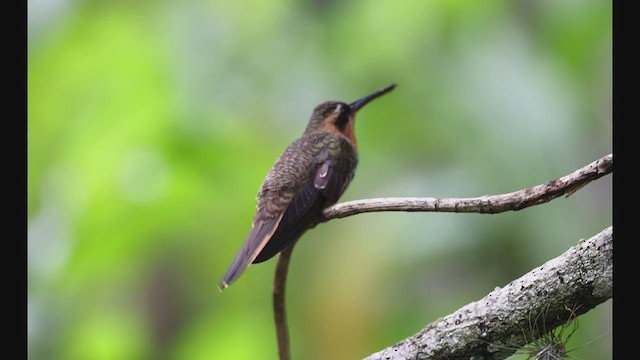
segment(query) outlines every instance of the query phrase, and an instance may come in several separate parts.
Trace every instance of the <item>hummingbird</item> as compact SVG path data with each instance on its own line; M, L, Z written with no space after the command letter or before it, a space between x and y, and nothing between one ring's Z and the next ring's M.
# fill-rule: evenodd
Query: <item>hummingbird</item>
M358 150L354 127L356 113L371 101L393 90L396 85L391 84L359 99L349 104L338 101L327 101L315 107L302 135L289 145L268 172L257 194L257 210L249 233L232 263L218 286L221 291L237 280L249 265L266 261L297 240L309 229L314 227L323 219L323 210L337 202L353 178L358 161Z

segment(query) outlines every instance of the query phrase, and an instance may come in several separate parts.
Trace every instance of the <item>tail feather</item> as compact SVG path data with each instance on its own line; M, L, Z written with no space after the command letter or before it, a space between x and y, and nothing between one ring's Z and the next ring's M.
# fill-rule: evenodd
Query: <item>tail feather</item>
M222 280L218 283L218 288L222 291L240 277L245 270L259 254L270 239L277 228L282 218L282 213L278 218L265 222L259 222L253 227Z

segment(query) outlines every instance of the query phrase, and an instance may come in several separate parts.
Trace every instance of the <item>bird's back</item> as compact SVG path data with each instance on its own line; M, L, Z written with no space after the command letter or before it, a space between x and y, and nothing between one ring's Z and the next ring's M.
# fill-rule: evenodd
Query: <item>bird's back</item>
M258 198L258 209L253 225L267 219L275 219L282 215L276 230L260 253L253 262L257 263L267 260L296 240L308 229L314 226L321 220L323 209L335 203L345 190L353 177L357 161L357 154L346 140L332 134L307 134L290 145L276 162L263 182ZM324 165L331 174L326 185L319 188L316 178Z

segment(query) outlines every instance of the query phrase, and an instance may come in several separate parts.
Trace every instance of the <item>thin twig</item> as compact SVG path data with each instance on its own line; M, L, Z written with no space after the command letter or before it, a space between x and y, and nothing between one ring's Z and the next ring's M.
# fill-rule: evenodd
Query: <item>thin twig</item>
M429 197L421 198L412 197L402 198L377 198L351 201L340 203L324 210L324 222L337 218L342 218L366 212L398 211L413 212L449 212L482 213L494 214L503 212L520 210L530 206L537 205L548 202L563 195L569 196L590 182L610 173L613 171L613 155L609 154L566 176L548 181L543 184L513 192L504 194L471 198L433 198Z
M288 360L291 358L289 346L288 326L287 326L285 302L285 290L289 261L296 242L293 243L281 251L277 263L274 282L273 295L273 307L278 345L279 357L280 360Z

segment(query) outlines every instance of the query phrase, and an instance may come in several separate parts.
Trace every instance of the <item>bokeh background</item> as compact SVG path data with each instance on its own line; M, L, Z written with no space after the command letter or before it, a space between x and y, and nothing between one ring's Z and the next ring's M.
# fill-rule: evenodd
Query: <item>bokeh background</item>
M612 4L602 0L486 1L337 1L333 0L167 1L32 0L28 2L28 351L30 359L276 359L277 352L270 300L275 260L250 267L239 281L221 295L216 286L249 230L259 186L275 159L303 130L313 107L326 100L352 101L394 81L399 87L360 111L356 124L361 160L354 180L341 200L395 196L469 197L510 192L560 177L612 152ZM358 359L398 342L434 320L486 295L612 224L612 183L609 175L565 198L517 212L494 215L414 213L364 214L323 224L305 235L292 256L287 296L292 353L295 359ZM581 359L611 359L611 304L610 300L579 318L579 328L569 342L570 354Z

